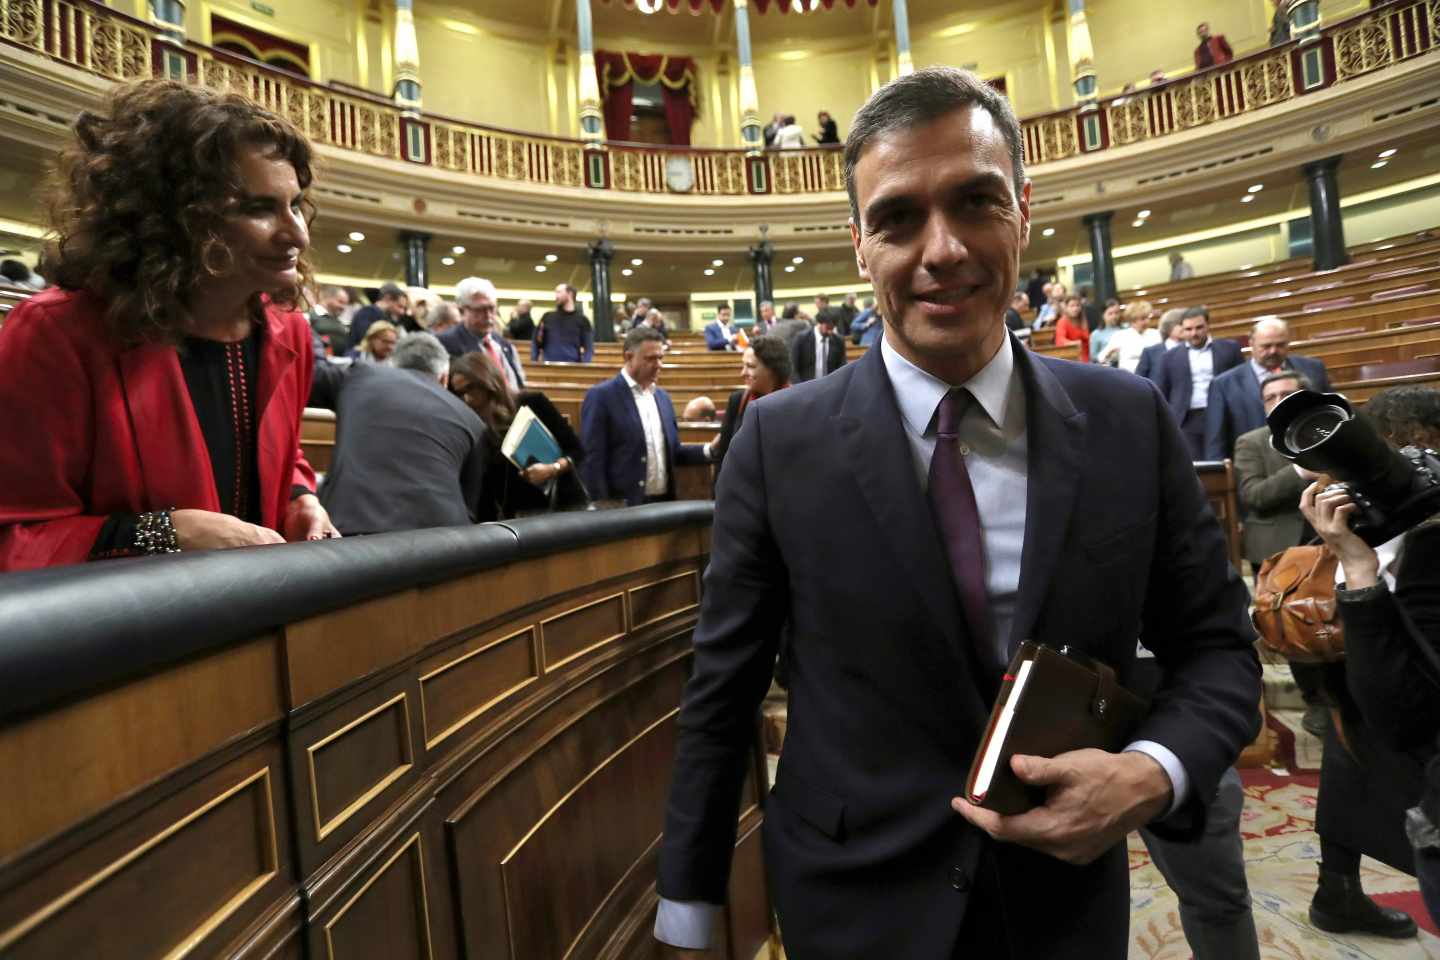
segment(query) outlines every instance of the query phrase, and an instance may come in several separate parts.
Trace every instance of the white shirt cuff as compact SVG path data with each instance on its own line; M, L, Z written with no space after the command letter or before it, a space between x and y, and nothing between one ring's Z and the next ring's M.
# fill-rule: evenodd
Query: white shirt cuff
M1168 748L1154 741L1142 740L1133 742L1124 748L1125 752L1138 752L1143 753L1155 760L1162 767L1169 779L1172 787L1173 800L1165 816L1173 814L1183 803L1187 797L1189 789L1188 774L1177 756Z
M654 935L657 940L680 949L705 950L710 948L716 918L721 910L720 905L696 901L674 901L663 898L659 899Z

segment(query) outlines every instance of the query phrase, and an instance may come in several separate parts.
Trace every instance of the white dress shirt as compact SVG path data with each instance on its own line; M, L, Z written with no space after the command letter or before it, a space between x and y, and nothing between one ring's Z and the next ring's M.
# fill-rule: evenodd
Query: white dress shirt
M1113 350L1118 354L1118 367L1134 374L1144 349L1159 342L1161 338L1158 330L1151 328L1139 333L1132 327L1127 327L1112 336L1106 348L1106 353Z
M992 653L997 671L1009 661L1012 636L1025 530L1028 467L1026 399L1023 382L1016 372L1012 338L1007 336L993 359L962 385L975 399L962 416L959 434L981 521L990 621L984 644ZM901 415L920 488L926 490L934 450L939 402L952 387L898 354L883 334L880 342L882 357ZM655 938L672 945L690 949L707 949L719 905L673 901L661 898L655 928ZM1145 753L1163 767L1175 793L1171 812L1178 808L1188 794L1188 776L1177 756L1167 747L1151 741L1133 741L1124 750Z
M815 376L817 380L830 372L827 367L828 353L828 338L822 334L818 326L814 330L815 348Z
M1189 410L1205 409L1208 403L1208 391L1214 376L1213 338L1209 338L1202 347L1197 348L1190 345L1188 359L1192 383L1192 392Z
M644 491L646 496L662 496L668 491L667 462L664 431L655 396L656 386L654 382L643 389L623 367L621 372L632 393L644 432L647 452Z

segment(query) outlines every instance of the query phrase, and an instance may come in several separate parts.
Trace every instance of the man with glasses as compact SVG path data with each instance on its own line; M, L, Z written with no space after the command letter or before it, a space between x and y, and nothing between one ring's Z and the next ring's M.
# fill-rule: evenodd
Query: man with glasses
M518 391L526 386L524 373L513 345L501 335L495 326L497 290L489 280L477 277L466 277L457 287L457 301L461 314L462 323L439 334L438 338L452 357L479 351L504 372L511 391Z

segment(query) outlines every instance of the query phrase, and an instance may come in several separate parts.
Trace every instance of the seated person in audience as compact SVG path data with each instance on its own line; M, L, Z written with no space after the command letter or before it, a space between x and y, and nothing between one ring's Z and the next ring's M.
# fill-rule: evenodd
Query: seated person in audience
M335 454L319 495L340 531L349 535L469 524L478 518L488 452L485 426L468 407L446 390L451 358L435 336L423 331L406 337L396 348L394 367L360 366L349 372L339 393Z
M864 301L864 310L856 317L851 329L853 342L867 349L879 340L884 328L883 319L876 308L874 298L870 297Z
M531 360L542 359L546 362L591 362L594 354L594 332L591 324L576 301L576 288L566 282L555 287L556 308L542 317L531 343Z
M514 393L493 362L478 351L451 359L449 389L476 412L489 429L490 440L478 520L483 522L560 509L582 508L589 502L577 468L584 457L581 444L572 427L544 393L530 389ZM528 408L550 433L564 454L552 463L534 463L521 470L502 454L501 445L520 407Z
M814 333L796 338L791 348L791 371L794 382L798 383L820 378L839 369L847 362L845 342L835 330L837 308L827 307L818 315Z
M1184 308L1172 308L1160 314L1159 327L1160 342L1146 347L1143 351L1135 370L1136 374L1151 380L1164 392L1163 379L1164 358L1169 351L1184 344L1185 338L1183 326Z
M369 326L357 345L348 352L347 358L357 365L372 365L393 366L392 355L399 341L400 334L395 325L387 320L375 320Z
M512 391L523 389L526 383L525 375L513 345L500 334L495 324L498 295L495 287L489 280L477 277L466 277L457 285L457 305L462 316L462 322L446 332L439 340L452 357L477 352L483 354L503 372Z
M723 459L733 437L739 428L745 408L752 401L789 386L791 374L790 356L782 339L772 336L760 336L755 338L743 355L742 370L743 388L732 392L728 400L725 415L719 435L706 449L710 459L716 464L715 471L717 479L723 464Z
M428 332L438 337L458 325L460 321L459 312L455 305L447 301L441 300L431 306L427 318L429 325Z
M1041 307L1033 324L1033 329L1039 329L1054 324L1058 319L1061 313L1064 301L1068 293L1067 288L1064 283L1056 281L1048 285L1046 302Z
M1207 407L1214 380L1227 370L1243 364L1242 350L1235 340L1214 338L1209 334L1208 309L1202 305L1185 310L1182 324L1188 346L1170 351L1164 358L1159 386L1178 422L1196 461L1206 460Z
M659 334L664 342L669 343L667 328L662 311L657 308L653 308L648 309L643 319L642 325L654 330Z
M1233 459L1241 512L1243 553L1257 575L1262 564L1271 555L1308 541L1312 534L1299 509L1301 495L1307 483L1304 471L1273 448L1269 427L1262 424L1237 438ZM1301 725L1314 736L1323 737L1330 720L1322 689L1322 671L1315 665L1291 660L1291 672L1307 706ZM1312 386L1300 374L1284 369L1267 374L1262 383L1262 402L1266 416L1286 396Z
M1079 362L1089 362L1090 356L1089 350L1090 332L1084 318L1082 298L1077 294L1068 294L1064 300L1061 314L1056 324L1055 338L1054 342L1058 347L1077 343L1079 347Z
M1253 325L1250 337L1251 359L1217 376L1211 386L1208 400L1205 435L1205 454L1207 459L1220 460L1232 457L1237 436L1264 424L1265 416L1261 395L1261 382L1266 375L1279 369L1292 369L1304 375L1315 391L1329 392L1330 384L1323 360L1289 354L1290 333L1287 322L1277 317L1263 317Z
M348 294L342 286L326 285L320 288L316 304L308 311L307 318L311 328L322 344L321 355L343 355L349 340L349 328L341 318L349 302Z
M727 303L720 303L716 309L716 319L706 324L703 331L707 349L713 351L734 351L739 349L736 343L736 332L731 324L731 306Z
M689 401L682 412L682 419L686 421L714 421L717 417L717 409L712 399L707 396L698 396Z
M34 272L22 261L15 259L7 258L0 262L0 285L7 285L25 290L43 290L46 286L44 278Z
M362 306L352 314L350 322L350 345L353 350L360 347L371 326L377 321L386 320L398 331L419 328L408 316L408 294L396 283L385 283L380 289L378 297L372 304Z
M1028 309L1029 301L1026 292L1017 290L1011 297L1011 301L1005 312L1005 323L1008 329L1016 331L1028 329L1028 325L1025 320L1023 314Z
M1105 355L1107 344L1122 328L1120 324L1123 313L1123 305L1113 297L1107 303L1102 315L1102 325L1091 334L1090 351L1092 362L1103 363L1112 366L1118 366L1118 355L1110 353L1108 361L1102 361L1101 357Z
M532 302L528 299L521 299L516 303L505 332L511 340L531 340L535 330L535 322L532 316Z
M116 87L98 110L79 113L75 139L60 151L50 206L56 240L47 258L56 286L14 307L0 332L0 415L8 429L0 459L0 572L110 557L318 539L336 533L314 492L314 473L300 450L300 424L312 377L311 334L295 303L308 275L312 148L293 124L238 95L163 80Z
M1123 314L1128 326L1111 335L1104 351L1099 357L1099 362L1108 364L1113 360L1120 369L1135 372L1143 351L1148 347L1160 344L1160 334L1149 327L1153 308L1148 300L1133 300L1123 308Z
M624 366L618 376L588 389L581 410L581 433L585 454L583 467L586 486L594 500L621 500L627 505L674 499L674 471L676 464L698 464L708 462L702 445L680 443L673 404L668 394L657 385L664 345L657 332L643 327L630 331L624 339Z

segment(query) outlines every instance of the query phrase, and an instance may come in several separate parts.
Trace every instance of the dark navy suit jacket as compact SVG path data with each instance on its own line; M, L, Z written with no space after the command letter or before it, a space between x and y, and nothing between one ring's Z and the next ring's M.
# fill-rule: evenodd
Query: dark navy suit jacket
M581 406L581 436L585 454L582 466L583 476L591 497L596 500L621 499L632 505L644 502L647 449L643 427L633 394L622 374L589 389ZM654 394L664 432L670 495L675 488L675 464L705 463L706 458L701 444L680 444L673 404L668 394L657 386Z
M1193 384L1190 369L1188 344L1182 344L1168 351L1161 359L1161 376L1155 380L1178 422L1183 422L1190 407ZM1214 376L1218 378L1222 373L1243 362L1242 351L1238 341L1212 338L1211 343Z
M694 642L693 672L681 707L672 789L659 859L658 893L667 900L724 903L756 711L769 687L783 630L790 696L787 740L762 827L768 878L790 955L803 958L921 960L951 957L978 869L995 870L1004 903L980 921L1003 926L1015 957L1080 958L1124 956L1128 938L1128 868L1123 842L1087 866L1073 866L1014 844L995 844L951 810L987 723L992 675L982 679L940 537L879 349L829 375L749 403L719 478L711 554ZM1191 779L1189 811L1215 793L1220 777L1258 730L1259 673L1244 587L1229 564L1225 539L1205 499L1180 432L1152 384L1121 371L1039 356L1014 343L1015 365L1026 391L1028 443L1027 520L1010 648L1025 638L1073 646L1128 673L1139 638L1155 653L1163 678L1151 711L1134 735L1174 750ZM861 561L870 579L864 591L842 589L836 577Z
M1250 363L1246 361L1220 375L1211 383L1206 414L1205 453L1207 461L1233 458L1236 440L1244 433L1266 424L1260 383ZM1314 358L1290 355L1286 364L1309 380L1311 389L1327 393L1330 388L1327 371L1322 361Z
M1163 339L1160 343L1149 346L1143 349L1135 373L1150 380L1159 386L1163 396L1164 392L1162 376L1163 361L1167 354L1166 343Z

